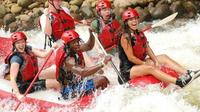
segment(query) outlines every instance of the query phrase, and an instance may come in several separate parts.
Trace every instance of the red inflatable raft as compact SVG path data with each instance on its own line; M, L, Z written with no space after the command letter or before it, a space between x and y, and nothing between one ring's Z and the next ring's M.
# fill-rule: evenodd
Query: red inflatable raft
M155 76L150 75L147 75L139 77L133 79L128 82L130 84L134 86L144 86L150 84L155 84L160 83L162 87L165 87L169 84L164 82L163 82L154 77ZM163 67L165 66L161 67L161 71L162 71L173 77L178 78L178 76L179 76L177 72L167 67Z
M47 112L50 108L55 107L61 108L70 107L70 108L74 107L74 111L80 111L80 109L86 108L91 102L94 97L91 95L87 96L85 96L82 98L78 100L73 103L68 105L55 103L38 99L26 97L23 103L32 104L37 104L38 107L36 111L35 109L34 111L39 112ZM165 87L169 84L162 82L151 75L145 75L147 76L138 77L133 79L128 82L130 85L137 86L144 86L150 84L154 84L159 83L164 87ZM6 55L10 53L12 49L12 47L10 39L6 38L1 38L0 36L0 58L1 62L2 62ZM7 92L3 91L5 90L0 90L0 100L6 99L10 98L15 100L15 102L17 102L16 98L13 97L11 93ZM171 69L166 67L162 67L161 70L166 73L174 77L178 77L178 73ZM1 104L0 107L0 108L4 108L5 105ZM52 58L49 64L54 60L52 55ZM13 106L12 108L14 108Z

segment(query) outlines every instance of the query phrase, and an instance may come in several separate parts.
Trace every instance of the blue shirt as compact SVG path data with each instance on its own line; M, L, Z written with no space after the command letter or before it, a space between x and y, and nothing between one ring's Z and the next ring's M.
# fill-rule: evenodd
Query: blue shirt
M16 55L15 55L11 57L10 61L11 65L13 63L17 63L21 66L23 64L23 60L20 56Z
M10 60L10 64L15 63L17 63L21 66L23 63L23 61L22 57L21 57L18 55L13 55ZM32 47L31 46L27 46L28 49L32 50Z

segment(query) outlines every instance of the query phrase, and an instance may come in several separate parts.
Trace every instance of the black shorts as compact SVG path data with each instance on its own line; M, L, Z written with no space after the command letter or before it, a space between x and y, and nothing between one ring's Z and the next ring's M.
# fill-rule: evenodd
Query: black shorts
M45 90L46 89L46 85L45 81L47 80L43 79L41 80L39 80L35 81L32 87L29 92L30 93L41 90ZM21 94L24 94L28 88L31 82L23 82L25 83L21 83L19 84L18 82L18 88Z
M119 82L119 84L123 84L127 82L130 80L130 70L125 71L121 72L121 78L118 76L118 82ZM121 79L121 78L123 78ZM123 81L122 80L123 80Z

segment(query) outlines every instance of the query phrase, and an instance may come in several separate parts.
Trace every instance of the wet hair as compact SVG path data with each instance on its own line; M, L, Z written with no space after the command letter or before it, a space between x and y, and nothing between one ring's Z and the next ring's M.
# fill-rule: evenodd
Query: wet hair
M130 27L128 25L128 21L127 19L124 23L124 31L123 32L129 36L126 36L126 40L127 39L129 44L131 45L131 39L132 37ZM138 34L139 34L139 31L137 30L133 33Z
M131 33L130 29L128 25L128 21L127 19L124 23L124 33L128 35L127 37L126 35L126 39L127 39L129 44L131 44Z
M67 53L67 57L68 56L73 53L71 51L69 45L65 45L64 47L64 51Z
M65 45L64 48L64 50L67 55L67 57L74 57L76 63L79 62L79 58L75 55L78 54L74 51L70 49L69 45Z

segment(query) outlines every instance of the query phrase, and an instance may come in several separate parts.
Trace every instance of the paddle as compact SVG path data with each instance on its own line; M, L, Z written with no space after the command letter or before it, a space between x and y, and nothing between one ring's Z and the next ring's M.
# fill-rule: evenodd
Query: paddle
M121 79L124 84L125 82L122 77L120 72L119 72L117 68L114 64L112 60L111 59L110 63L113 68L119 77ZM98 44L101 48L105 55L107 55L107 53L102 45L96 35L94 36Z
M145 31L150 29L153 28L160 26L169 22L175 18L177 16L178 12L175 13L163 19L157 23L154 24L150 27L143 30L141 31L145 32ZM117 69L112 60L110 61L112 62L110 62L115 71L119 77L122 81L124 83L125 82L121 76L121 74ZM107 54L107 53L102 45L97 37L95 35L95 38L99 45L103 51L106 56Z
M53 51L51 51L44 63L36 75L33 80L24 94L24 97L26 97L26 96L30 90L33 85L33 84L36 80L45 66L47 62L53 53ZM21 103L22 103L20 100L14 110L16 111Z
M178 14L178 12L177 12L173 14L171 14L171 15L167 17L152 25L148 28L143 29L142 32L144 32L150 29L160 26L169 22L173 20Z

